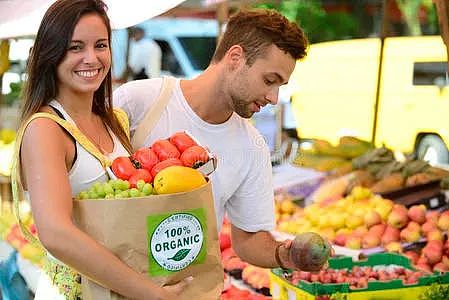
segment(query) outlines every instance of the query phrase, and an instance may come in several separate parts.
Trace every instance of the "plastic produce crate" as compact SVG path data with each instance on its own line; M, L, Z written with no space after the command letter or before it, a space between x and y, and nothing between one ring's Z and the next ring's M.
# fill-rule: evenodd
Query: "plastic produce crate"
M319 299L352 300L420 300L420 297L432 283L436 283L445 285L449 285L449 273L441 274L431 274L420 277L417 283L413 284L404 284L401 279L396 279L389 281L376 281L368 282L368 286L363 289L351 289L348 283L335 283L325 284L318 282L312 282L301 281L296 285L294 285L283 277L284 272L291 273L291 271L287 271L277 268L270 271L270 290L274 300L314 300ZM336 258L329 259L329 268L336 269L351 269L355 266L363 266L396 265L411 270L415 270L411 265L407 257L401 255L389 253L381 253L371 255L365 260L353 262L350 257Z

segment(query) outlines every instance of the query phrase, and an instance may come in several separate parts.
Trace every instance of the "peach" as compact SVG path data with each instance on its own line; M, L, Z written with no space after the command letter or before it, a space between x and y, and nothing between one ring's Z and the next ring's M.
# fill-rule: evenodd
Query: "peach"
M371 248L376 247L380 245L380 237L376 235L372 234L368 234L364 236L362 240L362 247L366 249L367 248Z
M409 208L408 213L408 217L413 221L418 223L419 224L423 224L426 220L426 210L427 212L425 205L424 205L420 204L422 205L415 205Z
M427 222L428 220L432 221L436 224L438 221L440 214L438 211L428 211L426 215Z
M362 241L360 237L353 235L352 235L348 237L346 241L345 247L352 249L360 249L362 245Z
M421 237L419 231L414 230L410 229L407 227L400 232L400 236L403 241L408 242L414 242L418 241Z
M409 219L408 218L407 211L405 208L403 209L399 206L395 205L395 206L389 216L388 215L387 223L392 226L399 229L403 228L407 223Z
M440 230L436 229L432 229L434 230L430 230L427 234L426 237L428 241L437 240L442 242L444 239L444 237Z
M393 252L402 253L402 247L401 243L397 242L391 242L386 245L385 246L385 250L386 248L387 252Z
M421 229L424 235L427 235L428 232L432 230L437 229L437 226L435 222L431 220L427 220L423 225L422 223Z
M412 264L415 265L417 262L419 258L419 256L416 252L412 251L407 251L403 254L408 257Z
M369 228L369 232L367 233L371 234L371 233L376 235L380 237L381 237L384 232L386 228L386 225L384 224L378 224Z
M438 223L437 221L438 228L444 231L445 231L449 229L449 211L445 211L447 212L442 213L438 219Z
M375 225L382 223L382 221L381 217L379 213L373 210L371 211L369 211L364 217L364 221L366 226L369 228Z
M400 237L400 233L399 229L396 228L389 225L388 225L385 230L381 239L382 244L385 245L391 242L398 241Z

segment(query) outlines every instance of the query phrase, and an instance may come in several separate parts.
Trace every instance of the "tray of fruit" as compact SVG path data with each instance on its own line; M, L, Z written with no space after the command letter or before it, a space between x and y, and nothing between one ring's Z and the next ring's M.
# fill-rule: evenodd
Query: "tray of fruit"
M329 268L315 273L277 269L273 269L271 273L271 289L274 299L318 299L315 297L329 297L345 299L419 299L420 295L424 294L431 284L435 283L449 285L449 274L430 273L423 270L416 270L405 256L391 253L381 253L368 256L367 259L355 262L349 257L329 259Z

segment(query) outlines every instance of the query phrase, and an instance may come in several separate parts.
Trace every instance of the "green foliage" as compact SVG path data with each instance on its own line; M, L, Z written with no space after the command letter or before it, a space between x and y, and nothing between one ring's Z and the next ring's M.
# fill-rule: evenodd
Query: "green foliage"
M11 106L14 102L19 100L22 88L23 82L14 82L10 83L10 89L11 89L10 93L6 94L4 97L4 104L8 106Z
M314 43L322 41L334 40L357 37L358 31L358 25L355 17L347 13L340 12L336 13L328 13L323 9L319 0L285 0L274 3L259 4L255 6L261 8L273 9L277 10L290 20L299 24L304 30L310 42Z
M427 34L439 34L439 28L438 17L436 9L436 6L432 3L429 4L431 5L427 5L425 1L424 7L425 6L427 10L428 26Z
M421 296L420 294L420 299L425 300L445 300L449 299L449 286L443 286L437 283L433 283Z

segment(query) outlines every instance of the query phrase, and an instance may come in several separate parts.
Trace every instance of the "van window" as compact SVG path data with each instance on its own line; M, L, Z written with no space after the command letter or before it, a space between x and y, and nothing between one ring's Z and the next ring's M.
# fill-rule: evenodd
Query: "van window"
M447 74L447 62L440 61L442 62L420 62L414 63L414 68L413 85L448 85Z
M181 44L185 50L195 70L203 70L207 68L213 55L215 51L216 43L216 37L180 37L179 40Z
M162 54L161 63L161 71L164 73L168 73L173 75L174 76L185 76L184 72L182 71L181 67L174 54L172 49L168 43L167 41L159 40L154 40L158 43L161 49Z

